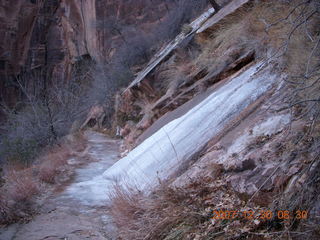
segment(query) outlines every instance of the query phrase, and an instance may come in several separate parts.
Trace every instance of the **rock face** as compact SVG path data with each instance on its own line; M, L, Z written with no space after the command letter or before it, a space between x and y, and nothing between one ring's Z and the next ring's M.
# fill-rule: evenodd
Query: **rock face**
M116 48L123 44L122 37L117 34L110 34L116 27L131 26L131 30L127 34L134 32L136 27L147 31L166 14L172 3L167 4L160 0L146 4L145 0L132 2L100 0L13 0L11 1L0 1L0 87L3 96L8 103L14 103L19 94L13 80L15 76L22 76L27 72L32 74L36 71L49 71L50 75L59 79L69 78L73 64L84 57L97 61L110 57Z
M201 44L202 38L207 39L209 34L221 20L231 16L245 8L250 1L244 0L232 1L215 14L213 8L208 9L191 23L192 31L186 34L182 32L178 36L159 51L150 61L146 68L139 72L136 77L127 88L123 91L116 107L117 114L116 119L117 123L126 130L122 136L124 138L123 149L131 150L167 123L175 119L164 115L189 102L177 115L180 116L188 110L191 106L200 102L208 96L215 88L219 84L242 68L255 60L255 52L251 47L244 48L239 44L231 44L222 51L216 46L215 54L219 60L208 66L202 66L192 63L197 56L198 49ZM130 128L123 120L129 119L137 123ZM191 51L195 52L193 56L188 55ZM220 2L223 6L226 2Z
M318 152L315 137L299 141L306 136L308 125L306 120L301 120L292 127L292 116L285 107L284 97L289 93L282 80L287 72L281 62L269 62L267 67L254 71L250 77L246 76L252 66L259 58L265 59L269 50L262 47L264 26L250 29L244 21L244 11L249 15L249 9L253 1L235 0L206 21L195 34L195 39L189 39L175 48L166 47L171 54L165 52L167 57L162 58L164 50L159 52L146 68L138 74L136 79L122 94L117 105L117 121L122 129L119 133L123 136L122 156L125 156L104 173L105 180L116 180L119 185L133 185L138 188L144 190L175 179L171 186L184 187L201 176L218 178L238 195L241 201L253 202L261 206L269 206L283 188L287 196L293 199L295 190L300 191L306 182L307 175L312 176L311 170L316 164L306 170L306 162L310 162ZM248 40L248 45L244 44L242 37L256 33ZM250 15L250 23L257 17L261 17L260 7L259 14ZM269 43L278 38L278 34L268 39ZM229 36L226 29L233 23ZM309 174L300 174L303 167ZM244 88L237 86L243 81ZM256 81L256 86L249 86ZM261 93L262 87L267 87ZM285 4L281 8L286 9Z
M18 74L23 67L33 69L38 67L47 63L54 64L68 58L72 59L79 56L87 54L94 56L96 49L96 36L95 29L90 26L96 20L95 7L95 0L67 1L46 1L42 3L39 1L26 1L18 0L14 3L6 1L1 6L1 50L2 54L1 59L1 74ZM54 59L54 55L60 56ZM11 5L15 5L14 9Z
M237 118L241 118L241 113L245 111L271 88L276 79L281 79L282 76L270 73L270 69L258 70L260 65L259 63L232 77L225 85L212 92L209 96L200 103L191 108L188 112L165 125L150 137L140 144L125 157L120 160L104 173L105 178L110 179L118 179L121 185L134 183L137 187L142 189L152 187L160 180L165 180L176 172L180 167L185 165L190 157L195 154L211 139L215 137L235 123ZM171 114L176 115L172 111Z
M39 10L39 6L30 2L26 4L24 1L18 0L16 1L2 1L1 6L1 54L1 70L2 72L10 69L10 67L13 71L17 71L17 66L22 64L26 57L28 48L27 47L30 41L32 31L34 24L34 19L37 14ZM15 4L14 8L10 7ZM15 63L12 62L15 60Z
M53 72L53 76L63 78L68 72L71 64L75 62L79 57L87 55L93 59L97 59L97 36L95 28L91 26L96 22L96 9L95 0L47 1L35 1L16 0L14 1L2 1L0 8L1 32L0 43L0 64L1 90L6 85L6 93L5 97L10 97L14 92L14 87L8 92L8 85L12 76L20 74L25 71L29 71L46 68Z
M22 0L16 0L12 1L1 1L0 10L0 80L0 89L4 89L6 86L6 91L1 90L7 102L12 102L15 94L16 95L14 87L9 88L10 82L7 76L18 72L20 67L25 63L29 49L30 41L35 22L35 18L39 11L39 4L35 3L32 1L27 2Z

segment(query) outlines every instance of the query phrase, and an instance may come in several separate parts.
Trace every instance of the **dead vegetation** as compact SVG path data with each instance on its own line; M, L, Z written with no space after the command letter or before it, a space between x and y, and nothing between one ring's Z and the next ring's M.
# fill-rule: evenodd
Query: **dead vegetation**
M280 12L287 11L287 7L284 3L261 1L260 2L247 4L215 25L211 28L206 30L203 34L197 35L195 40L186 40L166 61L156 68L153 75L148 77L141 85L140 89L132 89L133 101L138 100L132 105L138 105L138 102L145 102L144 105L151 105L151 109L152 114L148 113L150 117L146 116L142 119L149 124L145 126L150 126L154 121L170 111L177 108L196 96L200 95L210 89L215 85L240 71L253 62L267 58L270 50L274 48L278 39L285 35L285 28L280 27L267 34L264 29L265 25L261 18L269 20L276 19ZM130 138L136 139L142 131L132 131ZM128 111L127 114L144 114L144 110L142 107L140 111ZM143 94L143 92L148 92L148 94ZM274 6L278 6L277 10ZM145 91L145 87L149 91Z
M0 224L5 224L15 222L22 219L25 220L29 220L35 212L34 205L34 197L39 193L40 189L40 184L33 175L33 168L21 169L19 170L17 166L12 167L6 171L4 178L6 183L1 187L0 204Z
M53 184L54 182L55 184L55 177L60 174L64 167L67 163L67 161L71 156L70 150L67 147L63 146L57 146L53 148L43 157L43 158L39 167L39 179L44 182Z
M17 162L12 162L4 167L2 176L3 182L0 187L0 225L5 225L17 222L23 222L31 220L38 210L38 206L37 199L49 191L53 188L58 186L71 177L73 169L68 164L68 160L72 157L82 157L77 153L84 151L86 144L84 136L80 133L75 133L74 139L61 141L60 145L56 145L52 147L48 147L32 164L27 165Z
M301 172L289 182L287 189L279 194L278 198L275 199L274 206L278 208L286 208L291 210L302 209L308 209L310 216L307 222L298 225L295 218L285 227L281 236L290 239L289 230L295 227L304 233L304 237L308 237L311 239L319 239L319 234L317 226L319 223L319 190L319 150L320 142L319 133L320 97L319 93L320 81L320 74L319 57L320 51L319 38L320 6L318 1L293 1L292 6L286 14L275 21L266 23L266 32L270 29L285 25L289 27L286 35L279 46L271 57L278 58L284 58L286 63L285 68L289 75L285 85L291 90L282 100L287 105L278 111L290 109L292 116L291 127L301 120L305 123L303 130L297 135L296 140L292 142L291 151L294 157L300 157L304 158Z
M208 165L205 172L200 172L196 177L189 178L188 182L178 186L171 183L163 183L160 188L149 194L144 194L138 190L122 188L118 185L111 196L113 200L110 212L119 231L119 239L204 239L232 239L236 240L245 239L299 239L303 236L307 236L311 239L318 239L319 235L318 223L319 219L319 139L313 135L312 139L301 141L297 146L296 139L302 133L298 131L285 138L285 132L279 133L272 138L263 136L257 138L258 144L253 146L249 143L252 152L269 159L278 156L274 160L280 165L271 170L271 174L263 175L258 169L250 169L249 178L259 179L257 186L258 190L253 194L242 193L233 187L231 178L249 169L248 168L231 170L219 165ZM219 219L213 219L215 211L225 211L254 212L253 216L249 218L240 215L234 218L223 217ZM309 216L305 219L298 219L297 211L307 211ZM289 211L291 217L287 219L280 218L279 211ZM263 148L266 143L274 150L273 155ZM272 216L267 218L263 217L266 212L272 212ZM280 149L277 143L285 139ZM243 182L244 185L255 182L250 180ZM241 158L242 153L230 157ZM234 181L241 181L241 175Z
M158 190L154 192L149 196L145 196L137 191L116 187L112 195L113 201L110 212L119 230L119 239L194 239L196 233L200 232L206 229L207 224L210 223L210 218L212 215L211 209L215 204L213 199L217 188L213 187L212 183L212 179L197 179L185 188L172 188L167 186L163 186ZM207 197L208 199L207 203L202 200Z
M193 59L184 57L180 62L178 52L156 70L153 88L162 90L162 94L156 101L153 111L167 112L181 105L199 92L195 91L190 94L184 87L193 87L201 81L208 81L207 88L228 75L220 72L234 73L230 67L235 62L242 57L253 53L253 60L262 60L267 64L271 62L278 64L277 70L289 74L282 92L287 94L284 98L279 97L279 106L286 106L282 109L276 109L275 113L290 109L293 117L291 124L305 125L302 131L292 126L286 138L274 145L274 162L285 162L289 172L285 177L286 172L278 171L280 167L276 168L263 181L254 195L244 197L232 191L232 187L221 183L218 188L219 177L190 179L191 183L182 188L163 187L148 196L135 191L127 191L117 188L114 194L111 212L118 227L121 239L267 239L319 239L319 145L320 141L319 136L319 48L319 1L256 1L247 5L226 18L205 33L197 37L198 52ZM295 217L288 221L274 218L262 221L243 221L243 219L214 221L210 221L212 211L217 208L254 210L270 209L274 212L285 209L292 212L305 208L310 214L310 218L301 222ZM260 151L274 136L264 135L256 138L249 150ZM268 187L264 188L271 178L277 180ZM270 195L273 203L268 202ZM268 203L262 207L259 203ZM240 157L234 153L233 158ZM278 136L285 136L284 132Z
M276 217L268 219L263 217L263 213L270 209L252 203L248 204L235 192L232 189L221 176L208 176L206 177L198 177L183 187L174 187L164 186L147 196L137 191L131 190L125 190L117 187L112 196L113 202L110 212L114 220L119 232L119 239L133 239L137 240L142 239L176 239L197 239L201 240L214 239L273 239L278 236L283 236L283 229L285 225L283 219L279 221ZM214 211L239 211L236 217L219 217ZM301 236L302 232L295 231L291 228L288 233L295 236ZM252 213L252 217L248 217L248 213ZM273 208L273 215L276 211Z

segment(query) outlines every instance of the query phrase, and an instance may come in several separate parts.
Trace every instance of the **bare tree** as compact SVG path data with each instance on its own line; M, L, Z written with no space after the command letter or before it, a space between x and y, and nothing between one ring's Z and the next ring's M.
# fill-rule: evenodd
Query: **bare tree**
M286 66L289 78L285 79L286 87L289 91L281 100L285 107L276 110L279 112L286 110L290 110L292 118L291 124L296 121L300 121L304 123L305 129L297 135L294 140L294 153L298 155L294 158L302 157L311 160L307 164L303 164L300 171L307 177L299 183L299 189L292 194L286 191L273 201L277 209L311 209L315 206L319 198L319 187L320 171L318 170L320 158L320 141L318 128L320 121L320 64L319 66L320 46L319 22L320 16L320 4L318 0L298 0L288 5L289 12L283 17L273 22L269 23L263 20L266 26L265 30L267 34L274 28L279 26L288 28L287 34L283 39L278 48L265 62L267 65L272 59L280 58L291 59L292 62ZM315 230L317 226L317 222L313 218L307 223L299 226L297 222L290 223L287 228L279 238L283 238L285 233L294 228L305 231L305 238L314 239Z
M312 120L310 124L311 128L309 134L316 122L320 120L320 96L317 89L320 83L320 67L319 62L320 40L320 34L315 29L315 27L319 22L320 13L319 15L320 6L319 2L315 0L309 0L305 1L301 0L294 5L288 15L273 23L266 23L266 33L273 27L283 24L291 24L290 30L288 33L287 37L271 57L271 58L282 57L290 54L290 51L293 47L294 41L296 37L305 38L305 56L306 60L304 62L300 61L300 74L291 74L290 79L285 82L294 89L291 95L286 97L285 101L288 106L280 110L291 108L293 110L296 106L305 110L303 116L309 116ZM305 58L301 55L301 59Z
M46 75L44 70L39 70L39 72L22 75L16 78L16 85L22 94L22 98L14 109L7 107L5 103L1 103L1 107L6 116L6 122L1 126L2 132L0 140L0 154L4 159L24 162L28 162L34 158L41 149L43 147L50 144L56 143L59 138L69 133L69 131L74 121L86 115L86 109L90 107L91 102L88 101L87 94L91 85L86 83L88 76L87 71L82 71L80 74L72 73L73 77L67 81L63 79L53 79ZM41 83L35 88L32 87L38 83ZM83 70L84 66L79 66Z

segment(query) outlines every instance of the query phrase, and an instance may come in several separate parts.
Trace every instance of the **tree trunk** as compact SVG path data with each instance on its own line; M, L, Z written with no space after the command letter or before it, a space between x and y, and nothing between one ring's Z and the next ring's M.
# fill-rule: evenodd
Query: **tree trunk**
M217 4L217 2L215 0L209 0L210 3L217 13L221 8L219 4Z

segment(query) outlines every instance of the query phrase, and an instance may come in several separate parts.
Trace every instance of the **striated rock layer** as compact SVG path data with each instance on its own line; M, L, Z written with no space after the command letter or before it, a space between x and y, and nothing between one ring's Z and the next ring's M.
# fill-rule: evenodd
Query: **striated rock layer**
M96 20L96 9L95 0L82 0L60 1L56 0L48 1L27 1L20 0L16 1L2 1L0 8L0 32L0 75L1 79L0 86L5 99L13 104L19 92L11 79L18 75L22 76L24 72L31 72L37 70L50 72L54 78L64 79L70 71L71 66L80 56L89 56L93 59L98 58L97 39L96 29L93 26ZM26 77L24 80L27 86L34 85L38 85Z
M20 92L14 78L20 76L28 88L32 88L38 85L35 81L33 76L41 73L59 80L71 78L73 64L84 58L98 62L109 57L124 41L117 34L111 34L117 24L122 27L127 26L141 27L148 31L154 22L158 22L167 12L168 7L160 0L154 1L146 6L144 0L128 3L119 1L95 0L13 0L13 1L0 1L0 85L1 95L9 105L14 105L19 98ZM152 10L145 9L142 11L141 6Z

